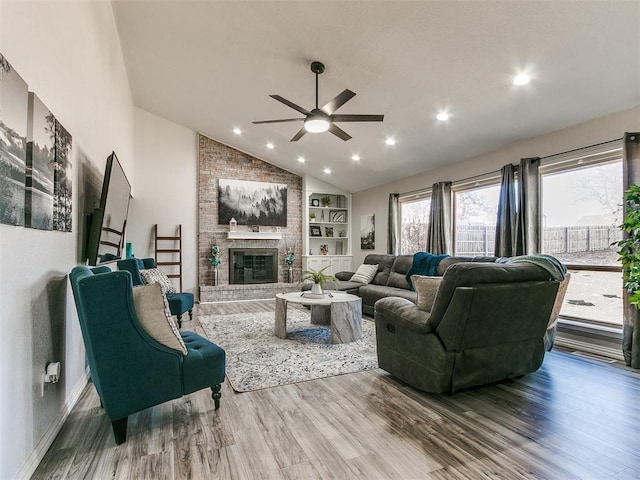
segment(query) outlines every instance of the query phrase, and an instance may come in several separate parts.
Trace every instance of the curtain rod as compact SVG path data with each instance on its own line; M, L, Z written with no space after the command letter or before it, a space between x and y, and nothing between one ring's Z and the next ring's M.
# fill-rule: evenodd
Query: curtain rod
M619 141L623 140L623 137L591 145L570 150L563 152L550 155L542 157L539 158L541 159L546 159L567 154L599 146L608 144L609 143L619 142Z
M559 153L540 157L541 160L567 154L611 143L622 141L624 137L619 138L591 145L574 149ZM493 175L499 175L502 170L497 170L454 181L451 183L470 182L477 178L489 177ZM408 196L421 193L423 193L433 187L428 187L420 189L399 193L400 196Z

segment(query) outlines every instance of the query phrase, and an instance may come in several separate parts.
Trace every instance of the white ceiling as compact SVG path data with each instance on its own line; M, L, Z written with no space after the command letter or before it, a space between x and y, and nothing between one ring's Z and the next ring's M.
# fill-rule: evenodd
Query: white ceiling
M503 147L501 146L640 105L640 1L411 1L148 1L116 0L112 1L135 105L141 108L293 172L315 176L353 193ZM253 125L251 121L299 117L295 111L267 96L275 93L309 110L314 106L314 78L309 65L314 59L325 63L326 71L320 78L320 106L347 88L358 94L335 113L385 114L383 123L339 123L353 138L346 143L330 133L308 134L297 142L289 142L302 123ZM510 79L519 70L527 70L533 79L529 85L515 88ZM447 122L438 122L434 116L443 108L452 116ZM398 142L391 148L384 143L385 136L393 136ZM349 159L354 152L362 156L359 163ZM268 141L275 143L275 150L265 148ZM234 126L242 129L242 135L232 133ZM334 172L329 175L322 172L327 166ZM296 160L304 155L304 165Z

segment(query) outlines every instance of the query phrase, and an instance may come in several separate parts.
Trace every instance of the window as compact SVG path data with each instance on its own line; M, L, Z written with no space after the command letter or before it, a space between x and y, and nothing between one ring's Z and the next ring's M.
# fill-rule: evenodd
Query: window
M400 237L400 254L412 254L420 251L424 251L426 246L431 199L431 197L408 200L401 200L400 205L401 228Z
M495 235L500 187L499 185L488 185L454 192L455 212L455 246L454 251L456 255L466 256L485 255L494 255Z
M572 276L561 312L563 316L590 322L622 326L622 272L615 246L610 245L621 238L622 209L623 189L622 162L619 158L615 161L586 165L576 162L568 168L542 175L542 251L556 257L567 265Z

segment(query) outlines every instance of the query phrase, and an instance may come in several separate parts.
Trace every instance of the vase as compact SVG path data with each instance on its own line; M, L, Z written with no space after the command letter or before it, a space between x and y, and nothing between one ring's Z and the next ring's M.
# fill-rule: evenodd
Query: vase
M323 292L320 284L316 283L314 283L312 287L311 292L312 294L316 294L321 295Z
M289 265L288 270L288 283L294 283L293 274L293 270L291 265Z
M213 269L213 286L218 286L218 280L219 282L218 274L218 270L217 266L214 266Z

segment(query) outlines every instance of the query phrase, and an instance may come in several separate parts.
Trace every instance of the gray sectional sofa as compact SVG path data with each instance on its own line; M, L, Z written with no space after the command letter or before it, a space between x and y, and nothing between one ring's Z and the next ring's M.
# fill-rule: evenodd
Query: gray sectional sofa
M404 298L415 303L416 299L416 293L412 291L406 279L406 273L412 267L413 255L369 254L364 259L365 264L378 264L378 270L373 280L368 285L349 281L355 272L340 272L335 275L339 282L336 289L361 296L363 313L374 316L374 305L376 301L390 296ZM448 267L453 264L463 262L493 262L496 257L486 257L482 256L472 257L461 257L451 256L442 260L438 266L437 275L442 277Z

